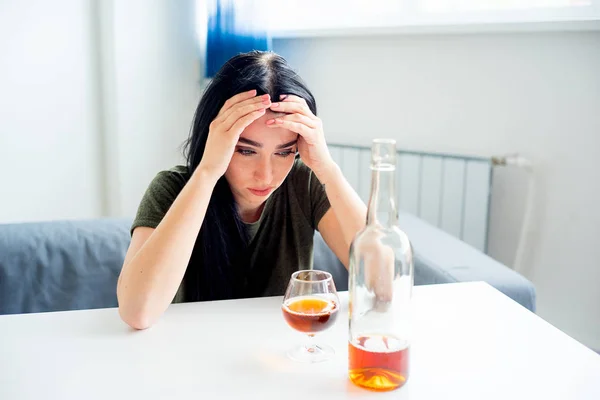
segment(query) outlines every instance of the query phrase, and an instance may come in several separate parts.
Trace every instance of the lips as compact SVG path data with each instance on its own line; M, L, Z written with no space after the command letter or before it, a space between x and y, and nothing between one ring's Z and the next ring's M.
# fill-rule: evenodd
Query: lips
M271 193L272 189L273 188L264 188L266 189L260 188L249 188L248 190L255 195L260 197L264 197Z

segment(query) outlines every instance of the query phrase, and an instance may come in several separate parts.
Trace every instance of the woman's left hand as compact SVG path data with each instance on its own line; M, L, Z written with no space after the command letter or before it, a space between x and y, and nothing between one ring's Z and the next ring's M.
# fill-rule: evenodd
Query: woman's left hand
M279 103L273 102L270 109L275 112L279 112L288 114L276 118L267 120L266 123L268 127L284 128L299 134L298 143L298 149L301 158L306 165L316 174L318 179L322 182L325 175L335 164L330 154L325 140L322 123L321 119L314 115L303 98L292 95L282 95Z

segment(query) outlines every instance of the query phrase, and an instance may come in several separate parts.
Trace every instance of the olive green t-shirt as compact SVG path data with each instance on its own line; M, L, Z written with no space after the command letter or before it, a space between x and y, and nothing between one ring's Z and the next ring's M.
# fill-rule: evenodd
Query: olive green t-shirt
M296 159L290 172L280 187L275 190L267 200L257 223L245 224L250 239L248 267L263 274L257 281L264 282L257 290L263 296L283 295L292 273L302 269L312 269L313 261L313 236L319 222L330 207L324 188L313 173L300 159ZM140 226L156 228L191 176L186 166L177 166L168 170L159 172L149 185L142 199L132 226L131 231ZM181 284L173 302L183 302L183 284Z

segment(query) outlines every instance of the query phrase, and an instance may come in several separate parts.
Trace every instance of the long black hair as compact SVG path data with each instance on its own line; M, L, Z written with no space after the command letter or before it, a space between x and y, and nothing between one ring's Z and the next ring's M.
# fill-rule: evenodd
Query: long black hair
M248 272L247 255L248 240L244 225L241 220L229 185L223 175L219 180L214 189L184 277L184 301L216 300L252 296L252 288L247 288L245 284ZM313 113L317 113L315 99L305 84L295 71L289 66L284 58L272 52L253 51L235 56L226 62L213 78L205 90L197 107L189 137L184 145L184 153L190 175L198 166L203 156L209 132L209 125L214 120L226 101L236 94L255 89L258 95L269 94L274 102L279 100L280 95L295 95L304 99Z

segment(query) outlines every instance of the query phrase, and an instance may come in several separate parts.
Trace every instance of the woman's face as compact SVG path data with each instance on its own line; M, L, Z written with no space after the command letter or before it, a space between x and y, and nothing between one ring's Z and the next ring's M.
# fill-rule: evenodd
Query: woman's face
M241 135L225 175L243 219L247 220L249 216L256 212L268 198L283 182L290 170L294 162L297 145L298 134L287 129L267 127L266 121L278 115L268 110L264 115L247 127Z

